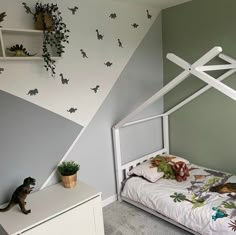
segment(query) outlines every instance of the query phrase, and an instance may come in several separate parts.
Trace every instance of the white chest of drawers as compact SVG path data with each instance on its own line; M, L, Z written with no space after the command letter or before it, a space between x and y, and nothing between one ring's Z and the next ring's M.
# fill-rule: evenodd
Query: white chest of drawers
M79 181L76 187L72 189L66 189L60 184L54 185L38 192L30 194L26 199L27 203L26 208L31 209L31 213L27 215L22 214L17 206L7 212L0 214L0 223L9 235L16 235L20 234L29 235L78 235L104 235L104 229L101 202L101 194L96 192L94 189L80 181Z

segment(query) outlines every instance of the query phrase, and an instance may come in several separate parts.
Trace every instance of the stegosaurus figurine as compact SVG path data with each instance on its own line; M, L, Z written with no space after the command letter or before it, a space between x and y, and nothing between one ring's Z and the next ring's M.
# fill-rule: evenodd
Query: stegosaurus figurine
M7 48L7 50L15 54L13 55L17 57L31 56L35 56L37 54L32 54L32 55L27 52L26 47L25 49L21 43L21 45L17 44L16 45L9 48Z
M166 179L175 179L175 173L173 169L173 166L166 162L161 162L158 168L163 172L164 172L164 176L162 176Z

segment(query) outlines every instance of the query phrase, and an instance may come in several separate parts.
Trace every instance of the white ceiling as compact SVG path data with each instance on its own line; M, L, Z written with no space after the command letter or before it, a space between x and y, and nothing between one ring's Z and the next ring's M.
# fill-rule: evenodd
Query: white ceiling
M191 1L192 0L113 0L119 2L124 2L129 3L127 2L134 4L139 4L154 7L161 9L163 9L176 5Z

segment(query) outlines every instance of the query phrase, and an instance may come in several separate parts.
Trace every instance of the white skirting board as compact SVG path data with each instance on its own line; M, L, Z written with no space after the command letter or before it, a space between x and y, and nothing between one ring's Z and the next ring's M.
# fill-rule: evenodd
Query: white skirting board
M108 198L106 198L106 199L102 201L102 207L105 207L114 202L118 200L117 194L116 194Z

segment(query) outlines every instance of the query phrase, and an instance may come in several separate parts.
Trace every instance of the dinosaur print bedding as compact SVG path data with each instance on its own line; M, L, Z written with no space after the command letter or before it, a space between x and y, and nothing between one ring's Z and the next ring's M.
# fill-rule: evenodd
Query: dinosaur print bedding
M229 183L236 183L236 176L231 174L216 171L193 165L191 165L190 175L186 181L180 182L173 180L163 178L154 183L151 183L140 177L132 177L126 182L121 196L128 198L156 211L177 222L203 235L236 235L236 192L228 192L224 193L212 192L213 186Z

